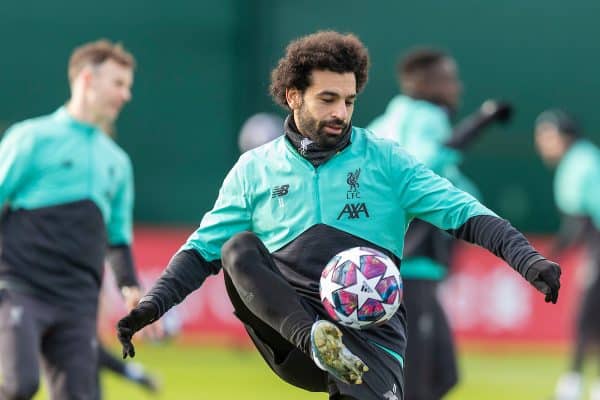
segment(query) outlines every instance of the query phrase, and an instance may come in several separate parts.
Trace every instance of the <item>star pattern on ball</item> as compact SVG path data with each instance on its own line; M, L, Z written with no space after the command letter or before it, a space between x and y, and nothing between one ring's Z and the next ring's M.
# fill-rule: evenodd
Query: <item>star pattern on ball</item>
M357 279L355 284L351 286L346 287L344 290L348 292L356 294L358 299L357 304L357 308L360 309L365 303L369 299L373 299L379 301L384 301L380 295L375 289L377 285L381 278L381 276L377 276L372 278L368 278L364 275L360 269L356 269L356 277Z
M342 325L357 329L365 329L378 324L383 323L391 318L398 308L402 297L401 277L395 264L389 257L379 251L364 247L355 247L338 253L328 262L322 272L320 282L320 297L325 310L332 320Z

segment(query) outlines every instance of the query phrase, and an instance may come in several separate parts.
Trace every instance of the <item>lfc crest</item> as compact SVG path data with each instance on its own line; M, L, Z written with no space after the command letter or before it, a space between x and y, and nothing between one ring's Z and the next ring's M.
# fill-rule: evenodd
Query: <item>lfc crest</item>
M353 172L348 172L346 181L349 186L347 193L347 199L353 199L360 198L360 193L359 189L360 185L359 182L359 178L361 171L360 167Z

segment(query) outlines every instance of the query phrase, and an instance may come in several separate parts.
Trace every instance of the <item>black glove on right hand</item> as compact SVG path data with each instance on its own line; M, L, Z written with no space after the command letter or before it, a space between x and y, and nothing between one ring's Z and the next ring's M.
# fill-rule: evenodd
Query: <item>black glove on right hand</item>
M561 270L558 264L543 258L534 262L525 273L525 278L539 291L545 295L545 302L551 302L554 304L557 302L559 289L560 289L560 280Z
M136 306L131 312L117 323L117 335L122 347L122 352L124 360L128 356L133 358L135 355L135 349L131 340L135 333L156 320L158 313L156 306L152 302L144 301Z

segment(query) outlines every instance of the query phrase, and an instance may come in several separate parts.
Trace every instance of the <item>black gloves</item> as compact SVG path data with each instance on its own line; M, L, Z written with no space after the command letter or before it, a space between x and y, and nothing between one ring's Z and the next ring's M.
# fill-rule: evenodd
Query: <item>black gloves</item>
M486 127L495 121L504 122L508 121L511 117L513 113L513 108L509 103L497 100L486 100L480 107L478 111L470 115L464 119L454 128L452 136L445 144L447 147L463 150L473 143L474 139L481 135Z
M560 280L561 270L558 264L543 258L541 258L533 263L528 269L525 274L525 278L539 291L545 295L545 301L555 303L557 302L560 285Z
M152 302L142 301L126 316L117 322L117 332L118 338L122 345L122 350L123 358L135 356L135 350L131 340L135 333L156 320L158 313L157 307Z
M511 117L513 113L513 107L508 103L503 101L495 100L487 100L482 104L481 108L481 112L488 116L493 120L504 122L508 121Z

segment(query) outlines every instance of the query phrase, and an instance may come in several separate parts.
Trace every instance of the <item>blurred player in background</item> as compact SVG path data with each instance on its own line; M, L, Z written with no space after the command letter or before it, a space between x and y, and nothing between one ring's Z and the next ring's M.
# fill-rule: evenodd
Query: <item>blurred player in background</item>
M71 94L69 101L52 114L27 120L10 127L0 142L0 205L9 205L1 220L0 292L0 399L28 399L33 397L39 386L38 360L40 356L52 399L95 399L98 366L96 322L99 292L106 257L111 265L128 308L134 308L141 296L131 254L133 193L133 177L130 158L100 127L110 125L130 99L135 63L133 56L118 44L101 39L75 49L69 61L68 72Z
M398 80L402 93L391 100L384 114L376 118L368 127L378 135L396 141L405 150L438 174L448 179L457 187L479 198L477 188L459 169L463 150L494 120L506 120L510 115L510 107L504 103L488 100L478 111L467 118L453 131L451 120L459 105L462 86L459 77L456 62L451 56L437 49L423 48L408 52L398 64ZM409 335L406 357L406 400L436 400L442 398L458 381L457 365L452 335L447 319L437 296L438 283L446 276L450 261L454 240L449 234L422 220L414 219L406 233L402 267Z
M570 370L559 379L555 393L556 400L578 400L583 398L583 379L582 372L586 354L591 349L595 349L596 359L600 361L600 352L597 347L600 343L600 221L600 149L582 136L578 125L574 118L562 110L554 109L545 111L538 116L535 123L535 147L546 164L556 169L554 180L554 194L555 202L562 215L561 227L554 245L553 253L558 253L572 243L583 243L587 250L587 269L584 275L584 289L577 317L575 341ZM592 385L590 400L600 400L600 379Z
M334 255L353 246L375 247L399 263L405 230L412 217L421 218L465 240L481 245L504 259L545 295L546 302L557 302L560 270L557 265L541 256L517 230L466 193L459 190L417 162L391 141L378 139L368 131L350 124L356 98L366 84L369 62L367 50L354 35L328 31L317 33L292 41L271 76L271 96L290 113L285 122L285 135L265 145L243 154L224 180L214 208L205 215L199 227L171 260L166 270L138 306L117 323L124 356L136 354L131 340L135 332L161 317L164 312L201 286L205 278L223 268L227 291L235 310L265 361L286 382L307 390L329 393L329 399L346 400L403 399L403 368L406 337L405 311L403 305L387 323L364 330L339 327L329 321L319 295L319 281L324 267ZM360 193L350 190L346 175L360 168ZM355 212L346 212L359 201Z
M276 114L268 113L257 113L247 119L241 127L238 139L238 144L240 152L243 153L269 142L284 134L284 120Z

